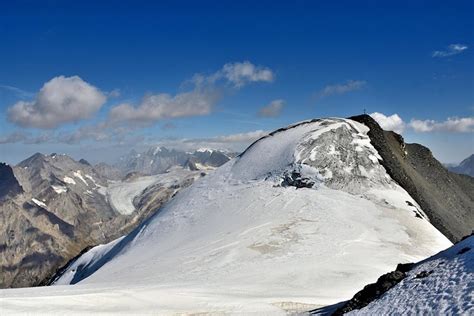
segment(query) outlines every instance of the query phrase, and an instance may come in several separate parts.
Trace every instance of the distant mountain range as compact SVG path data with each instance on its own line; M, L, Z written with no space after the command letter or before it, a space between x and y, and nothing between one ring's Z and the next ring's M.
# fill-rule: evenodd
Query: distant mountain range
M461 162L459 165L448 165L447 168L451 171L459 174L463 174L468 175L472 177L474 177L474 154L472 154Z
M45 155L38 153L14 166L0 163L0 270L0 287L17 287L37 285L47 281L59 267L87 247L108 242L128 232L150 215L182 188L189 186L193 181L213 169L228 161L230 157L222 152L210 149L200 150L190 153L158 147L149 150L141 154L133 152L122 158L118 164L113 166L102 163L93 166L84 159L77 161L64 154Z
M238 154L213 149L205 148L198 149L193 152L188 152L159 146L157 147L152 147L145 151L140 153L134 150L130 151L127 155L121 157L117 163L112 166L124 174L131 172L137 172L148 175L161 173L173 166L180 166L188 168L192 170L204 170L215 169L228 161Z

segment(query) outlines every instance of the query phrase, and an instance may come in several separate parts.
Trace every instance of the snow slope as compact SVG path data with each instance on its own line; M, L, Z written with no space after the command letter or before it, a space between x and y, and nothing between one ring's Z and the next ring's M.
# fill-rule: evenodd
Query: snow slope
M69 269L58 284L81 282L72 286L0 291L0 306L8 313L31 311L81 313L91 312L128 313L153 312L163 314L209 312L275 314L298 310L302 311L348 299L364 285L373 281L382 273L392 270L398 262L418 261L450 246L450 242L430 224L415 201L389 177L378 161L380 157L367 138L368 128L353 121L341 119L325 119L300 123L275 132L253 144L241 155L177 194L173 200L143 225L111 247L96 250L91 259L84 257Z
M409 272L407 277L377 300L360 310L356 310L346 315L387 315L391 314L428 315L474 315L474 235L448 249L419 263Z

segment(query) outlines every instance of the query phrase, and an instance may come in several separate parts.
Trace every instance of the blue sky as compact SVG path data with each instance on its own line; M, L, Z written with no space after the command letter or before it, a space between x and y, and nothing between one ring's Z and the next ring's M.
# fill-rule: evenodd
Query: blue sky
M103 159L108 161L134 147L139 149L156 143L187 147L209 145L240 149L264 132L304 119L331 116L349 116L363 112L384 114L376 116L385 127L401 131L407 141L426 144L442 162L456 162L474 152L474 5L472 1L440 2L400 2L383 5L373 2L258 2L188 3L184 1L154 4L139 1L101 4L60 1L20 2L2 4L0 10L0 39L3 44L0 53L0 160L15 163L36 152L62 152L96 161Z

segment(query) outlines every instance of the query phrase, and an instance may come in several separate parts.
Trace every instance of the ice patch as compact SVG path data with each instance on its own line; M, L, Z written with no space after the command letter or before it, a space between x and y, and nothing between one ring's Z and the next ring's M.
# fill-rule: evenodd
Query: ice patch
M44 208L47 208L47 205L44 203L34 198L32 198L32 201L37 205Z
M379 163L378 162L378 160L376 156L371 154L371 155L368 156L369 159L375 164Z
M216 169L216 167L204 165L200 163L197 163L196 161L195 166L200 170L212 170Z
M80 170L78 170L72 174L74 175L74 176L78 178L87 186L88 186L88 184L84 178L83 177Z
M94 184L95 185L97 186L97 184L95 180L91 175L87 174L85 174L85 177L91 180Z
M53 186L51 186L56 193L59 194L67 192L67 188L63 186L51 185Z
M75 180L67 176L66 175L63 179L64 182L70 184L74 184L74 185L76 184Z

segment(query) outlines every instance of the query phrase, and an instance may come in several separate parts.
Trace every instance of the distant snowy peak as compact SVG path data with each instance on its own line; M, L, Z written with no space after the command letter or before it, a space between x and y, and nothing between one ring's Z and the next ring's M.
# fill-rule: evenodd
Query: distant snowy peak
M170 168L176 166L185 167L192 170L205 170L214 169L229 161L234 155L220 150L207 148L201 148L193 152L185 152L181 150L171 149L161 146L154 146L143 152L138 154L134 149L127 155L120 158L119 162L114 166L125 174L132 172L138 172L149 175L158 174L164 172Z
M195 151L200 152L207 152L211 153L214 152L214 149L206 148L200 148Z
M44 189L42 186L47 185L52 186L54 191L58 192L57 188L62 187L67 187L73 185L77 188L94 188L106 185L107 179L105 179L89 164L84 162L86 160L76 161L67 155L55 153L48 155L38 153L21 162L14 168L15 174L19 180L29 191L33 192Z

